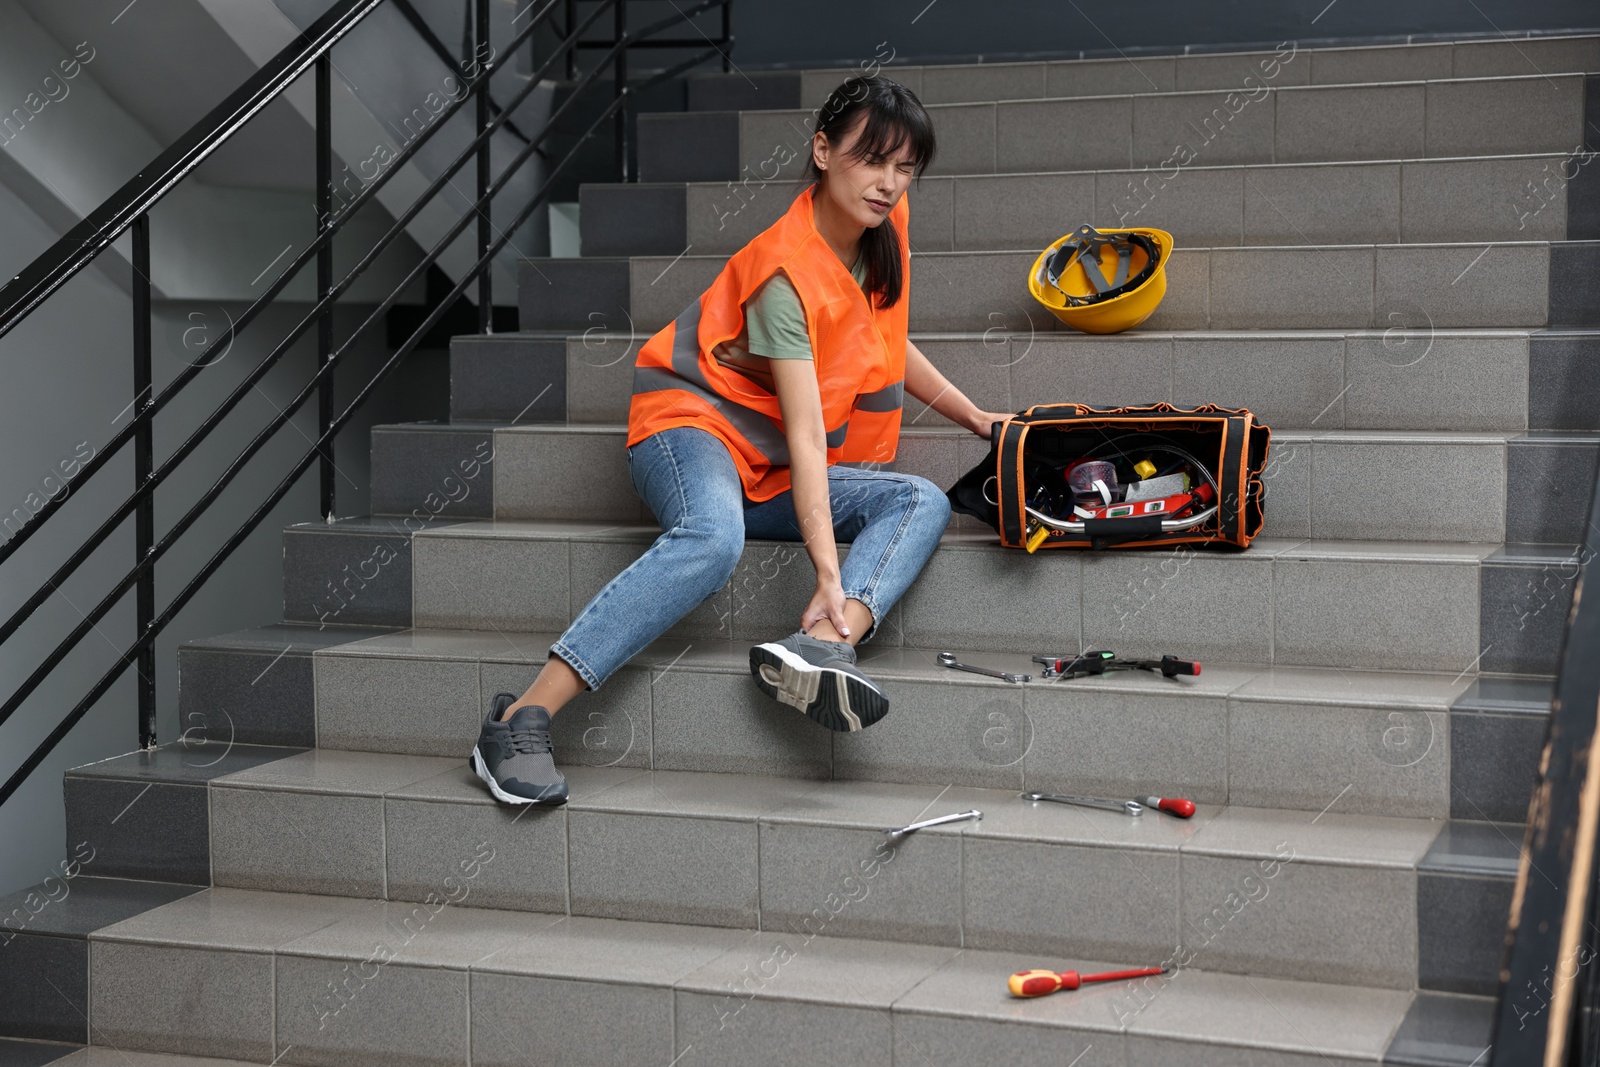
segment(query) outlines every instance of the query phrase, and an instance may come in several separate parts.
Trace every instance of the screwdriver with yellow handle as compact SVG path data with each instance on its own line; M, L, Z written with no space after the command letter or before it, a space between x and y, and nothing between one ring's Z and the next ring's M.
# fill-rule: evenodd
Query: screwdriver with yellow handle
M1011 994L1017 997L1037 997L1063 990L1075 990L1085 983L1125 980L1167 973L1168 967L1152 967L1084 975L1072 970L1061 972L1045 969L1035 969L1018 972L1010 976L1008 983Z

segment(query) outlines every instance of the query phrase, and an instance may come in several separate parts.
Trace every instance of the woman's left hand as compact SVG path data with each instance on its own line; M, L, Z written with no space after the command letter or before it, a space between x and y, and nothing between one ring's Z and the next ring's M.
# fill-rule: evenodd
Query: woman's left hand
M967 427L971 432L984 439L990 439L993 422L1003 421L1012 417L1012 413L978 411L973 415L973 420Z

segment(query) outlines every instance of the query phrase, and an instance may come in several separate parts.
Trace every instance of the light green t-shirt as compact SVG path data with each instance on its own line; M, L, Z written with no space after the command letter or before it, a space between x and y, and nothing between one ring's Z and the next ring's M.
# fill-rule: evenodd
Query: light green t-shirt
M775 392L770 371L761 357L776 359L813 359L803 305L796 290L781 268L762 284L745 303L744 327L736 340L718 346L714 353L719 362L742 373L771 392ZM864 254L859 254L851 273L865 290L867 274Z

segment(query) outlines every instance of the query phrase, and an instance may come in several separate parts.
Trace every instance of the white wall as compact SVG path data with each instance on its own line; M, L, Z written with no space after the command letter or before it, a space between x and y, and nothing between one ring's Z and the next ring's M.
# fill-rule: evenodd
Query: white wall
M0 518L62 490L62 482L45 480L76 455L98 454L128 419L132 388L129 296L101 272L87 269L0 343ZM314 464L156 641L160 739L178 737L176 647L183 641L282 620L282 527L318 518L317 468ZM67 768L129 751L137 745L136 696L131 668L0 811L0 893L38 882L65 853L62 775ZM316 436L314 396L158 564L156 604L159 611L259 503ZM314 371L314 354L303 341L180 467L156 497L156 535L158 540ZM0 569L0 619L10 615L131 490L133 460L126 449L88 482L73 481L66 506ZM134 635L131 591L0 730L0 776L7 776L102 674ZM134 561L131 519L0 650L0 699L6 699ZM396 382L381 390L336 442L338 515L365 514L369 497L368 430L374 422L418 418L419 387L440 393L419 398L436 410L443 404L441 353L412 353ZM263 314L221 361L205 370L157 419L154 437L157 467L309 308L304 303L284 303ZM153 329L153 374L158 391L198 354L206 336L244 309L237 301L158 301ZM0 273L7 278L58 236L35 212L0 185ZM351 354L350 380L368 377L387 356L381 322ZM344 339L372 308L355 304L337 315L336 336Z

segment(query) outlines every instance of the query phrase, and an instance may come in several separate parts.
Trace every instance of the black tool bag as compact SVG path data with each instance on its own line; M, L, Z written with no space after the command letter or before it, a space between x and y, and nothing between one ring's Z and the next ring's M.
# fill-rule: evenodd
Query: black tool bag
M1006 547L1088 548L1133 547L1216 542L1245 548L1263 526L1261 475L1267 459L1270 431L1247 410L1203 406L1187 410L1160 403L1148 406L1099 409L1074 404L1036 405L996 426L989 455L946 492L953 510L974 516L995 528ZM1162 486L1174 491L1156 496Z

